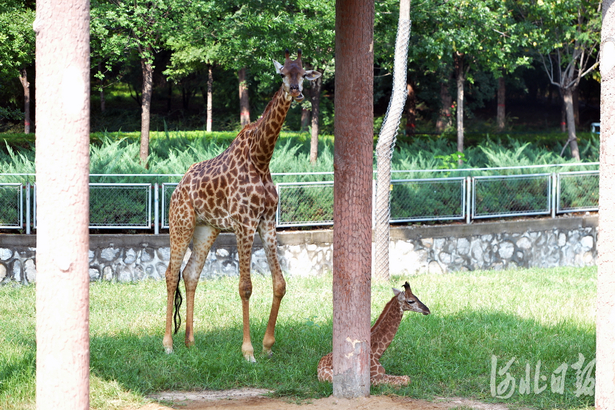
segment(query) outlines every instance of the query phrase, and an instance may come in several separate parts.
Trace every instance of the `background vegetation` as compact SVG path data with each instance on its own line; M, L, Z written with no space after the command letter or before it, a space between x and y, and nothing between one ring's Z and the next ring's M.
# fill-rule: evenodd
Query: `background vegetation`
M334 1L289 0L282 2L201 0L197 2L182 0L93 0L91 12L92 96L91 123L93 131L140 131L144 89L144 66L152 70L151 130L205 130L209 72L213 78L213 130L236 130L239 125L239 71L245 70L251 120L256 120L279 85L271 60L283 60L284 49L302 48L305 66L324 72L323 80L306 91L306 102L291 109L286 122L287 130L297 131L318 125L322 134L332 134L335 92L334 27ZM562 131L562 122L572 127L571 119L564 116L564 91L570 90L574 101L575 125L588 132L590 122L599 121L599 74L595 72L600 23L599 0L556 1L428 0L412 5L412 32L408 65L408 102L401 128L402 134L456 132L455 109L463 103L466 132ZM35 6L34 0L6 0L0 7L0 130L24 131L26 96L34 103L34 35L31 29ZM394 41L397 27L398 1L376 1L375 26L374 106L376 134L387 107L391 89ZM319 105L319 121L308 122L313 103ZM459 84L465 89L465 100L457 100ZM495 115L506 101L505 118ZM498 101L497 93L505 92L505 101ZM561 135L561 146L571 136Z

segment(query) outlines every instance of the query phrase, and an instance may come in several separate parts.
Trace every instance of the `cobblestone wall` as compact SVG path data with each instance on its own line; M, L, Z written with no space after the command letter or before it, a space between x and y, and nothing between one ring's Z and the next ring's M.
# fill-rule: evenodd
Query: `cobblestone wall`
M585 266L596 263L597 216L502 222L489 222L470 224L406 227L393 228L391 232L390 255L390 270L393 275L404 275L422 273L445 273L449 271L527 267ZM90 240L90 266L89 273L91 281L109 281L128 282L146 279L163 280L170 254L168 235L91 235ZM279 252L282 268L287 275L318 275L332 271L332 230L278 233ZM36 254L35 235L0 235L0 284L27 284L35 281L37 273L35 263ZM202 280L238 274L238 262L236 245L233 234L221 234L212 248L202 273ZM252 253L252 274L269 275L267 259L258 237ZM184 261L191 255L189 250Z

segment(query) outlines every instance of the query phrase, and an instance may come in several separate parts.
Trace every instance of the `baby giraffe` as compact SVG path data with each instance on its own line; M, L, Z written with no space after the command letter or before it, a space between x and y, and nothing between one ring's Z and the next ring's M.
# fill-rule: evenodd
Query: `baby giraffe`
M413 311L426 315L430 314L429 308L422 303L412 292L409 283L405 282L403 291L393 288L394 296L386 305L383 311L371 329L370 377L371 385L387 384L399 386L404 386L410 384L410 378L407 376L395 376L385 374L385 369L380 363L379 359L391 343L398 329L404 311ZM321 358L317 368L318 381L332 381L333 376L332 363L332 352Z

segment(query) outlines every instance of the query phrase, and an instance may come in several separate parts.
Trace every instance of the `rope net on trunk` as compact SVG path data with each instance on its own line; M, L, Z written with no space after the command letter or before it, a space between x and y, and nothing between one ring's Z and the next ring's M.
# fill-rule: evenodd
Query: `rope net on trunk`
M374 234L375 238L374 273L376 278L385 279L390 278L389 265L389 236L391 173L391 162L397 134L407 95L407 56L411 25L410 19L400 16L398 26L395 53L392 94L378 140L376 149L377 163L377 177Z

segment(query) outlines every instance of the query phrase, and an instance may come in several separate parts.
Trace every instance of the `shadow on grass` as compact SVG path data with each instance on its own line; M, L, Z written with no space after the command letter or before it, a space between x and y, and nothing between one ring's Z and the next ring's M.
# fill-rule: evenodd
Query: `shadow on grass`
M432 398L436 396L463 396L482 400L512 403L540 408L573 408L593 405L593 396L576 396L577 373L570 366L579 360L579 353L586 358L583 368L595 357L595 329L581 329L574 325L563 323L550 327L534 321L507 314L476 311L462 311L452 315L440 316L436 312L429 316L406 314L395 339L381 361L389 374L408 374L412 380L411 386L400 389L385 387L372 388L372 393L393 393L418 398ZM139 335L127 331L111 336L93 336L91 340L91 372L104 379L115 380L127 389L144 394L166 390L224 389L244 387L256 387L275 390L277 395L300 397L319 397L332 394L331 384L317 382L316 369L319 359L331 350L331 323L318 326L308 319L303 322L278 323L273 358L257 355L258 364L246 363L241 354L242 330L237 326L195 333L196 345L188 350L183 344L184 332L175 335L175 353L167 356L162 347L162 334ZM515 381L514 389L501 390L503 396L513 390L512 397L505 399L492 397L492 355L498 359L495 371L501 371L511 359L516 358L507 371L496 375L494 387L505 381L507 372ZM563 363L568 365L561 394L552 390L551 378ZM265 324L253 323L252 336L255 349L259 352ZM526 377L526 364L530 370L529 394L520 394L520 381ZM533 381L540 361L538 385ZM593 370L585 377L593 377Z

